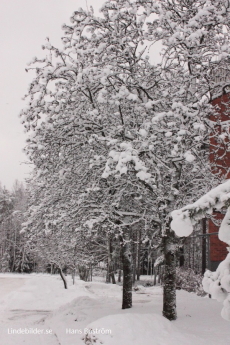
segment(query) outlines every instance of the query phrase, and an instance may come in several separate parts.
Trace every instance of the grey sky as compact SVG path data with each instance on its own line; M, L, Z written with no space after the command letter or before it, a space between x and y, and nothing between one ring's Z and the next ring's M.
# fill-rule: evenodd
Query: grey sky
M86 8L86 1L73 0L0 0L0 45L1 49L0 60L0 183L10 189L17 178L21 181L28 175L29 166L21 163L27 159L22 151L25 144L26 137L18 115L24 103L21 99L26 92L30 81L32 80L32 74L25 72L26 64L35 56L41 57L44 53L40 47L44 42L46 37L50 37L51 42L56 45L61 46L61 42L60 38L62 34L61 25L64 23L69 23L69 18L74 11L81 7ZM87 0L88 5L93 5L96 9L105 1L101 0Z

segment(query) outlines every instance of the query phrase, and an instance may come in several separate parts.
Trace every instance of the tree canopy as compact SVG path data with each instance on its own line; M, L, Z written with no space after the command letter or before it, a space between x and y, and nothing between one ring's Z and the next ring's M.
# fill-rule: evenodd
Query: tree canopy
M214 94L226 89L228 83L224 80L216 82L213 76L221 70L228 71L229 41L229 1L165 1L133 1L115 0L105 2L101 9L101 17L94 16L93 9L75 11L70 19L71 24L63 26L63 50L55 48L48 39L43 48L46 52L46 57L42 59L35 58L28 69L34 70L36 74L25 97L28 106L20 113L25 128L30 134L26 148L27 155L35 165L32 181L31 207L28 212L29 219L25 226L31 233L39 231L45 236L50 230L56 234L65 231L76 239L81 231L90 231L92 236L97 236L92 230L96 229L103 234L102 227L107 228L126 250L123 256L130 260L130 235L133 224L144 221L146 233L159 231L162 239L162 246L165 258L164 315L171 320L176 318L175 291L175 279L169 275L175 271L176 255L178 240L170 230L171 212L194 200L216 184L220 177L212 174L207 147L211 136L223 141L215 127L215 120L219 116L210 103ZM163 47L160 64L151 63L154 45L160 41Z

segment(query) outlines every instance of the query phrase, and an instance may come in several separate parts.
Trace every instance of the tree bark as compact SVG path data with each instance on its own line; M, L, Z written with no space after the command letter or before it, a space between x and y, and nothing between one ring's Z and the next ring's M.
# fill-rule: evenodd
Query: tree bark
M116 282L113 267L112 268L113 264L112 256L113 250L112 243L110 235L108 235L107 238L107 249L108 257L107 266L106 283L110 283L112 280L112 284L116 284Z
M154 268L154 280L153 285L155 286L156 285L157 277L157 270L155 266Z
M136 239L137 241L136 234L136 230L135 228L133 235L132 247L133 259L132 258L133 266L133 284L135 283L136 279L136 268L137 252L137 248Z
M167 235L163 238L164 248L165 263L164 267L163 288L163 316L170 320L176 320L177 316L176 307L176 255L174 239L175 237L173 233L168 230Z
M140 279L140 262L141 246L141 228L139 228L138 230L137 237L138 235L137 242L137 264L136 273L137 277L136 278L138 282Z
M132 289L133 273L132 260L131 243L129 231L130 229L127 227L128 228L123 231L125 232L123 237L122 250L123 275L123 294L122 305L122 309L127 309L132 307Z
M118 272L118 282L121 282L121 269L119 269Z
M157 281L159 285L161 282L161 266L159 265L157 269L157 273L158 277Z
M75 277L76 271L75 266L72 270L72 276L73 286L75 283Z
M65 277L61 268L59 266L59 273L62 279L64 284L64 288L67 289L67 282Z
M202 224L202 235L203 233L202 240L202 274L204 274L206 269L206 236L205 236L207 231L206 226L206 218L204 218L201 220Z

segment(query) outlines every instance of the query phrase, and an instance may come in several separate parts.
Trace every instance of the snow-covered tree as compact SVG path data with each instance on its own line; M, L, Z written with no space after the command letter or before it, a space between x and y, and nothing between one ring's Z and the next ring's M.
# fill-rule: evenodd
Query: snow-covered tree
M229 3L202 1L133 1L116 0L106 2L101 9L101 17L96 17L91 9L87 11L80 9L74 12L71 18L72 25L64 25L63 50L56 49L49 41L43 47L47 52L46 58L33 60L29 69L35 69L36 75L29 88L28 105L21 113L22 121L30 136L26 150L31 160L36 166L34 181L39 184L48 198L39 199L28 222L41 221L38 214L42 210L43 221L53 224L60 220L74 228L74 223L81 230L87 223L91 229L104 222L110 222L114 235L118 237L122 246L124 263L124 295L128 292L123 307L131 308L132 260L130 246L132 226L142 220L154 231L158 229L161 233L165 264L163 315L171 320L176 319L175 278L178 240L170 229L170 213L205 192L214 184L209 163L209 154L206 148L210 137L218 135L208 115L215 114L210 102L214 90L222 85L213 83L213 73L219 68L227 68L229 9ZM159 40L163 45L162 63L153 66L150 58L152 47Z

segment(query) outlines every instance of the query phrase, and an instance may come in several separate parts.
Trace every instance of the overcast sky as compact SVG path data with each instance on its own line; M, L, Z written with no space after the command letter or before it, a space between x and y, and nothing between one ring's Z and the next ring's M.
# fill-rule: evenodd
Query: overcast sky
M74 0L0 0L0 47L1 51L0 58L0 183L10 190L16 178L21 181L28 176L29 168L29 164L22 164L26 161L26 157L23 152L26 136L18 115L24 104L21 99L26 92L30 81L32 80L32 74L25 72L26 64L35 56L41 57L45 52L40 48L48 36L53 44L61 47L61 38L62 34L61 25L64 23L69 23L69 18L74 11L81 7L86 8L86 1ZM87 0L88 6L92 4L95 9L100 7L104 0Z

